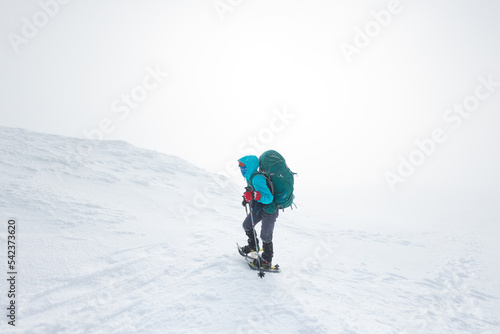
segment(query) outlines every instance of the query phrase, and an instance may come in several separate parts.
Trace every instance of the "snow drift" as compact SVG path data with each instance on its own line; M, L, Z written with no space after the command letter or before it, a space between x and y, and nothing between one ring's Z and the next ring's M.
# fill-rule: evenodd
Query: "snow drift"
M275 231L275 260L283 270L281 274L268 274L261 281L237 253L235 242L243 243L246 239L240 225L245 212L241 205L241 187L178 158L134 147L121 141L93 141L36 133L18 129L0 127L0 174L1 249L7 249L7 220L15 217L17 224L17 315L15 327L8 325L6 315L8 282L3 278L0 285L1 303L5 314L0 325L0 333L240 333L261 332L312 333L499 333L500 303L497 235L489 232L498 230L484 227L471 235L467 229L450 229L445 226L416 230L392 229L376 218L362 224L354 218L333 213L326 218L307 206L280 214ZM7 273L7 257L2 251L3 272Z

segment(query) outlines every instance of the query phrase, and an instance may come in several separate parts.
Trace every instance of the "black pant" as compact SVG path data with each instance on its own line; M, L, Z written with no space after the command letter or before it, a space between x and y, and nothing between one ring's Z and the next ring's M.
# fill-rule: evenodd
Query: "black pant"
M263 242L267 243L272 242L273 233L275 222L279 215L279 210L277 210L272 214L268 214L261 210L257 214L253 214L253 219L254 225L262 221L261 233L260 236ZM245 219L243 223L243 227L245 231L252 229L252 224L251 213Z

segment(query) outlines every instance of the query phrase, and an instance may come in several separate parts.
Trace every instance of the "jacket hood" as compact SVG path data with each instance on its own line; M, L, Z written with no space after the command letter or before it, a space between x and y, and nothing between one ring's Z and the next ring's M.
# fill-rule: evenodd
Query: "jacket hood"
M244 176L249 183L251 178L252 174L256 172L259 166L259 160L257 156L253 155L249 155L237 160L242 163L246 166L246 172Z

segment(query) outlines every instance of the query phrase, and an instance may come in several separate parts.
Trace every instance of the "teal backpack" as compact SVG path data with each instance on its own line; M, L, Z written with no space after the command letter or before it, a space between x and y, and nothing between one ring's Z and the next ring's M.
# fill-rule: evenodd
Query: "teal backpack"
M274 197L274 201L277 205L278 209L283 209L292 206L295 197L293 193L294 189L294 176L297 173L293 173L286 164L285 160L278 151L268 150L259 157L259 172L255 174L260 174L266 177L267 184Z

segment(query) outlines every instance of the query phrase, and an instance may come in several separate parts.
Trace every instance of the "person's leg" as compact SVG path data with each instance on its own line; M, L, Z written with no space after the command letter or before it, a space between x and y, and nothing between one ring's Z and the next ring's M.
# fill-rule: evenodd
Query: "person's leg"
M276 220L279 215L279 211L277 210L272 214L262 213L262 219L261 238L263 242L263 247L264 253L263 251L262 258L266 261L271 262L274 254L273 249L273 245L272 241L274 228Z
M247 231L252 229L253 228L252 223L252 219L250 215L249 213L242 224L244 230ZM262 214L260 213L257 215L253 214L253 220L254 226L262 220Z
M250 215L251 214L248 214L244 221L242 225L248 238L248 245L247 245L243 247L242 248L243 253L247 254L251 252L259 249L259 243L255 230L252 225L252 219ZM262 220L262 218L261 214L257 215L254 215L253 220L253 222L255 225Z

